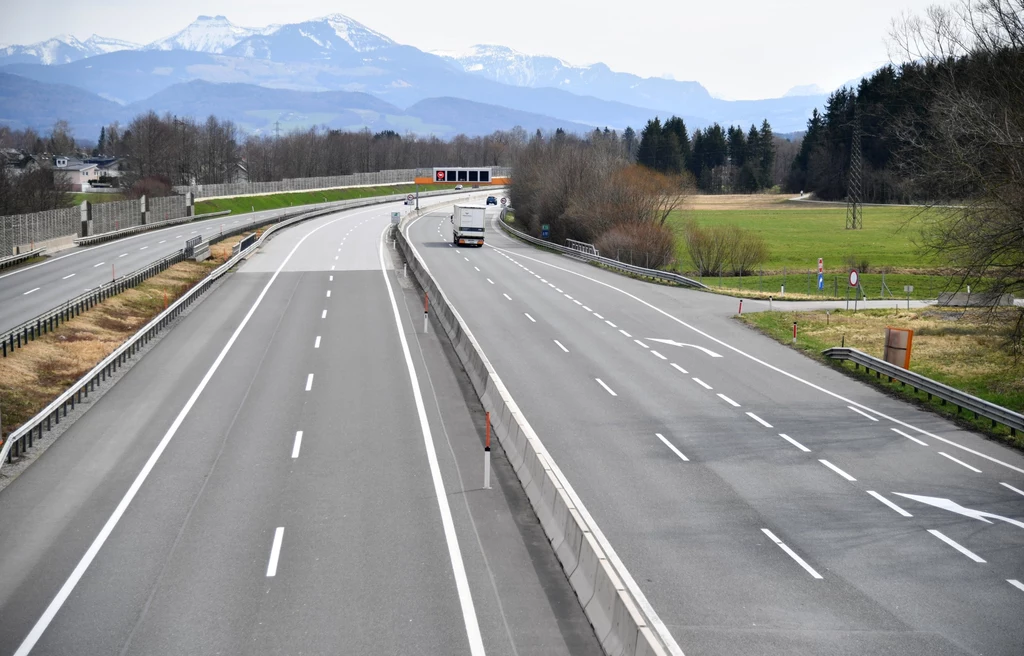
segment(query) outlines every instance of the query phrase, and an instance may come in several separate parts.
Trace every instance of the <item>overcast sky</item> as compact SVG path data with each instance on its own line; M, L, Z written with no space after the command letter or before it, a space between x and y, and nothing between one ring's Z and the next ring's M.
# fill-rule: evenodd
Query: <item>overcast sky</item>
M340 3L321 0L177 0L157 3L146 0L104 0L98 3L62 0L27 2L1 0L0 44L29 44L66 32L83 40L92 34L146 43L175 33L200 15L223 15L236 24L250 27L299 22L338 11L402 43L426 50L456 50L482 43L505 45L526 53L552 55L574 64L603 62L618 71L699 81L714 94L727 99L753 99L779 96L795 85L817 84L830 89L888 62L885 40L891 19L903 11L919 12L937 0L788 0L773 2L764 0L567 3L549 0L517 0L513 2L442 2L400 0Z

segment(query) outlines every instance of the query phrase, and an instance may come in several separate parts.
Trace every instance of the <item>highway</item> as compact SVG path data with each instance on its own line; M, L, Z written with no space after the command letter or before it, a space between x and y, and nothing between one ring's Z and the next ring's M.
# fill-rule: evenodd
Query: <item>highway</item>
M422 327L422 298L381 238L393 207L385 205L337 213L299 224L272 239L176 325L30 467L0 493L0 654L595 654L600 649L516 478L499 450L493 461L492 490L483 489L483 412L444 335Z
M409 239L464 320L542 441L681 650L687 654L824 654L1017 655L1024 652L1024 458L1021 454L891 398L780 345L733 321L736 299L633 280L508 238L489 222L486 247L469 249L450 246L449 209L439 209L406 227Z

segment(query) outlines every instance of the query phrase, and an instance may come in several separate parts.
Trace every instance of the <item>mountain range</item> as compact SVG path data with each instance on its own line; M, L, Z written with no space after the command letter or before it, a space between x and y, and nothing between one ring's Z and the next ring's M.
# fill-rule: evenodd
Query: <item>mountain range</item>
M388 129L443 136L486 133L519 125L527 129L584 131L596 127L640 129L653 116L681 115L692 129L715 122L748 126L767 118L778 133L803 129L812 109L823 105L825 95L803 87L782 98L751 101L726 101L715 98L698 82L643 77L614 71L603 64L574 66L554 57L524 55L504 46L480 45L461 53L431 53L401 44L339 13L314 20L259 28L238 27L223 16L202 16L179 32L144 46L95 36L83 41L65 35L32 45L0 48L0 122L46 130L53 124L43 118L70 112L64 95L69 87L96 98L87 103L96 113L75 112L71 127L87 131L148 109L200 117L213 113L236 121L245 131L266 132L279 122L290 128L324 124L330 127Z

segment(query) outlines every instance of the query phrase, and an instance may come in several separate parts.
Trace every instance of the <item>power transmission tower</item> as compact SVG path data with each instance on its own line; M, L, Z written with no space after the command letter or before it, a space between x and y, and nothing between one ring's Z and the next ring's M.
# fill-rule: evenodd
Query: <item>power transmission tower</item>
M848 183L846 229L863 229L861 197L862 161L861 134L859 118L855 110L852 143L850 157L850 165L848 175Z
M279 139L280 135L280 126L279 121L275 121L275 138Z

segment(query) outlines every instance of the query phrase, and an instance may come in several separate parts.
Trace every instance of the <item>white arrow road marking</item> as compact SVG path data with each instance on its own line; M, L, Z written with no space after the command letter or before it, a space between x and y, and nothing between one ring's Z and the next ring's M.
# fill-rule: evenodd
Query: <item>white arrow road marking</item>
M991 524L992 523L988 518L995 519L1006 522L1024 529L1024 522L990 513L985 512L964 507L949 499L915 495L900 493L894 493L894 494L956 513Z
M648 338L650 341L654 341L678 347L688 347L695 348L704 352L711 357L716 358L722 357L721 355L710 350L704 347L686 343L681 343L670 339Z

